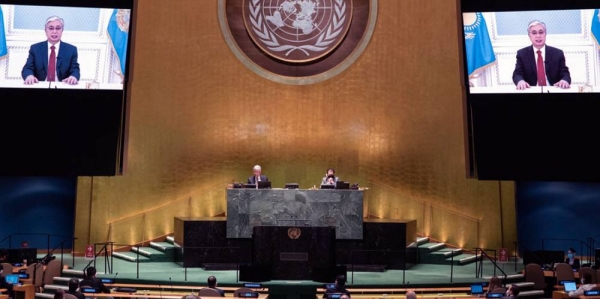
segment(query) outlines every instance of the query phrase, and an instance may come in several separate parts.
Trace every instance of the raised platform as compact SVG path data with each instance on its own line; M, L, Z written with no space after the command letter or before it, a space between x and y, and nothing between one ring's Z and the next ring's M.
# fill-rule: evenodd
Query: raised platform
M335 259L330 266L338 265L355 266L367 272L367 268L375 269L379 272L386 269L409 269L417 263L418 257L416 238L416 220L365 219L360 229L363 240L337 239L327 246L320 249L334 252ZM175 232L174 239L174 261L184 267L203 267L207 264L222 264L259 265L264 264L256 260L256 252L269 251L275 241L270 239L255 242L251 239L241 238L228 238L225 232L231 223L224 217L202 218L174 217ZM279 243L290 238L286 232L291 229L301 232L315 227L298 227L272 226L284 228ZM301 252L300 247L292 249L287 252ZM313 240L314 245L323 241ZM319 256L313 254L313 259ZM226 269L222 265L220 269Z
M475 278L475 264L466 266L423 264L417 265L409 270L389 270L382 272L370 272L348 271L348 280L347 287L352 293L353 298L369 299L392 298L402 298L407 290L415 290L420 297L435 298L468 298L467 292L471 283L487 282L494 272L490 263L484 261L483 272L484 278ZM226 290L228 298L232 296L234 290L242 286L244 282L239 280L239 272L230 270L225 271L196 268L184 268L172 262L157 262L133 263L123 260L114 259L113 274L104 273L104 260L100 258L96 262L99 277L116 278L116 283L114 287L120 286L135 287L138 291L132 295L113 294L113 297L139 297L173 299L178 299L205 286L207 277L211 275L216 276L220 287ZM52 294L59 288L66 289L69 277L82 277L82 269L90 262L82 258L76 256L74 269L63 271L62 277L55 278L54 284L45 285L44 293L36 294L37 299L50 299ZM304 280L274 280L267 282L263 282L260 290L261 298L265 298L270 288L282 290L293 290L299 287L308 289L315 288L318 296L324 291L322 283ZM514 274L522 270L522 263L516 272L510 270L515 268L513 263L500 264L508 274ZM524 281L522 275L515 275L510 278L509 283ZM66 254L63 263L70 264L71 256Z

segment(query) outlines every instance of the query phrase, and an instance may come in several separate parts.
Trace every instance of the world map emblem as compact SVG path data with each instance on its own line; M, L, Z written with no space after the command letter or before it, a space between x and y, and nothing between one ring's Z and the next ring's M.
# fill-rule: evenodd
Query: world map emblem
M218 0L218 12L219 24L226 44L238 60L255 74L272 81L285 84L304 85L318 83L334 77L348 70L361 56L367 48L377 25L378 0Z
M246 30L253 41L260 49L273 58L292 63L301 63L313 61L325 56L337 48L344 39L351 25L353 5L352 0L244 0L243 9L244 23Z

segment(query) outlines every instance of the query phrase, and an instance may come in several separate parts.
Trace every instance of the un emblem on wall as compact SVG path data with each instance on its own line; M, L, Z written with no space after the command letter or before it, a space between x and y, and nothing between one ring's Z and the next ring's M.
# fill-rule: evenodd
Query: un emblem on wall
M375 28L377 16L377 0L219 0L219 22L226 42L238 59L251 70L265 78L281 83L302 85L320 82L328 79L344 71L358 59L368 44Z
M338 46L344 38L350 26L352 17L352 0L244 0L244 23L247 31L256 45L269 55L277 59L292 62L305 62L315 60L326 55Z

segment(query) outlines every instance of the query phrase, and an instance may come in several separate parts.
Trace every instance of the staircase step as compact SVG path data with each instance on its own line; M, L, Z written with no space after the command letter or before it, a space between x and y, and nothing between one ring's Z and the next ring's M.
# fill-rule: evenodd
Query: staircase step
M136 262L138 257L137 253L131 252L113 252L113 256L117 258L132 262ZM152 260L151 259L140 254L139 257L139 262L149 262Z
M175 248L174 244L173 244L169 242L150 242L150 247L151 247L160 251L164 252L169 250L173 250Z
M83 272L82 270L70 269L65 269L62 271L62 275L66 277L74 277L83 278Z
M54 277L53 279L53 283L56 285L61 285L68 286L68 281L74 277ZM79 278L77 278L81 281L83 279Z
M507 275L507 280L519 280L524 279L524 274L510 274L512 275Z
M517 285L520 289L522 291L529 290L534 288L535 284L534 282L517 282L513 284ZM507 279L508 281L508 278Z
M454 259L455 261L458 260L458 264L461 265L463 265L475 262L476 261L479 259L481 259L481 257L478 258L476 255L470 254L460 254L462 255L455 256Z
M35 298L42 299L52 299L54 298L54 294L44 293L35 293Z
M440 255L446 257L450 257L453 255L455 256L462 253L462 250L453 248L443 247L445 248L442 248L433 252L431 252L428 254L435 255Z
M174 237L175 236L167 236L165 240L165 242L172 243L170 244L175 244Z
M443 243L428 243L423 245L419 249L419 263L430 264L446 265L452 263L452 256L462 255L462 250L454 248L441 247L446 245ZM458 264L458 258L454 257L455 264ZM436 248L440 248L437 251Z
M444 252L443 254L448 258L455 257L463 253L462 249L451 249L449 250Z
M420 245L419 244L419 249L428 251L430 252L440 250L446 247L445 243L425 243Z
M421 237L417 238L417 245L421 245L429 242L429 237Z
M162 256L166 255L165 254L165 253L159 250L155 249L151 247L132 247L131 250L134 254L135 253L139 250L140 255L147 257Z
M68 291L68 286L64 285L48 284L49 285L45 285L43 289L43 293L52 294L54 294L58 289L62 289L64 291Z
M538 296L544 296L544 291L542 290L528 290L526 291L520 291L519 293L519 297L523 297Z

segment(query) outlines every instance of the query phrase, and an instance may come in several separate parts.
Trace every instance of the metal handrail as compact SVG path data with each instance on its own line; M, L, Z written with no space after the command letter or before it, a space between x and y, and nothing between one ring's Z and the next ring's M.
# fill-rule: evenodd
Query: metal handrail
M594 247L594 237L589 237L587 242L577 239L550 238L539 239L525 240L520 241L519 247L522 243L527 242L540 242L540 250L545 250L548 241L555 241L574 242L579 243L580 247L580 251L581 256L585 257L584 253L587 249L587 255L588 261L591 261L593 255Z
M481 257L485 256L489 261L491 261L494 266L494 276L496 276L496 269L498 269L503 275L503 285L507 284L506 283L507 278L507 274L497 265L496 261L497 255L497 251L494 249L489 249L481 248L477 247L476 249L475 247L476 252L475 254L477 259L479 257L478 253L481 252ZM475 263L476 265L476 278L480 278L483 277L483 261L482 257L479 261ZM486 251L493 251L494 253L494 257L493 259L488 255ZM478 265L479 262L479 266Z
M85 272L87 268L89 268L92 263L94 264L94 268L96 268L96 261L97 257L104 253L104 258L105 256L104 263L104 270L107 274L106 270L108 267L109 272L107 273L112 274L113 266L112 268L113 262L113 257L112 253L114 248L114 242L102 242L100 243L94 243L94 257L86 266L83 270L85 276ZM108 248L109 244L111 248L110 261L109 263L108 254ZM99 251L95 250L97 245L102 245L102 247Z
M133 244L117 244L113 242L106 242L107 245L115 246L136 248L136 278L139 279L140 277L140 249L143 245L143 243ZM238 252L242 248L233 246L233 247L224 246L206 247L187 246L183 246L182 249L212 249L217 248L224 249L224 248L237 250ZM240 254L237 254L238 260L235 264L237 269L236 272L236 281L239 281L239 276L240 262L239 260ZM188 279L188 267L184 265L184 280L187 281ZM93 262L95 262L95 259L100 254L97 254L94 259L88 265L84 270ZM112 258L112 250L111 252L111 260ZM105 243L98 243L101 244L105 244ZM109 273L112 274L112 272Z
M77 238L73 236L67 236L51 234L43 233L12 233L4 237L1 241L0 239L0 244L4 242L8 239L8 249L12 249L12 240L13 236L23 235L27 235L46 236L47 238L47 255L44 259L60 246L61 248L61 265L63 261L64 252L64 248L62 247L66 241L72 241L72 251L75 247L75 241ZM50 246L52 236L53 237L57 237L63 239L58 245L51 249ZM72 266L76 265L75 264L75 257L72 253Z
M599 242L595 240L597 239L595 238L600 237L600 235L595 236L589 237L588 238L588 242L589 254L590 262L592 257L593 257L595 267L596 266L600 266L596 264L597 260L596 259L596 244Z

